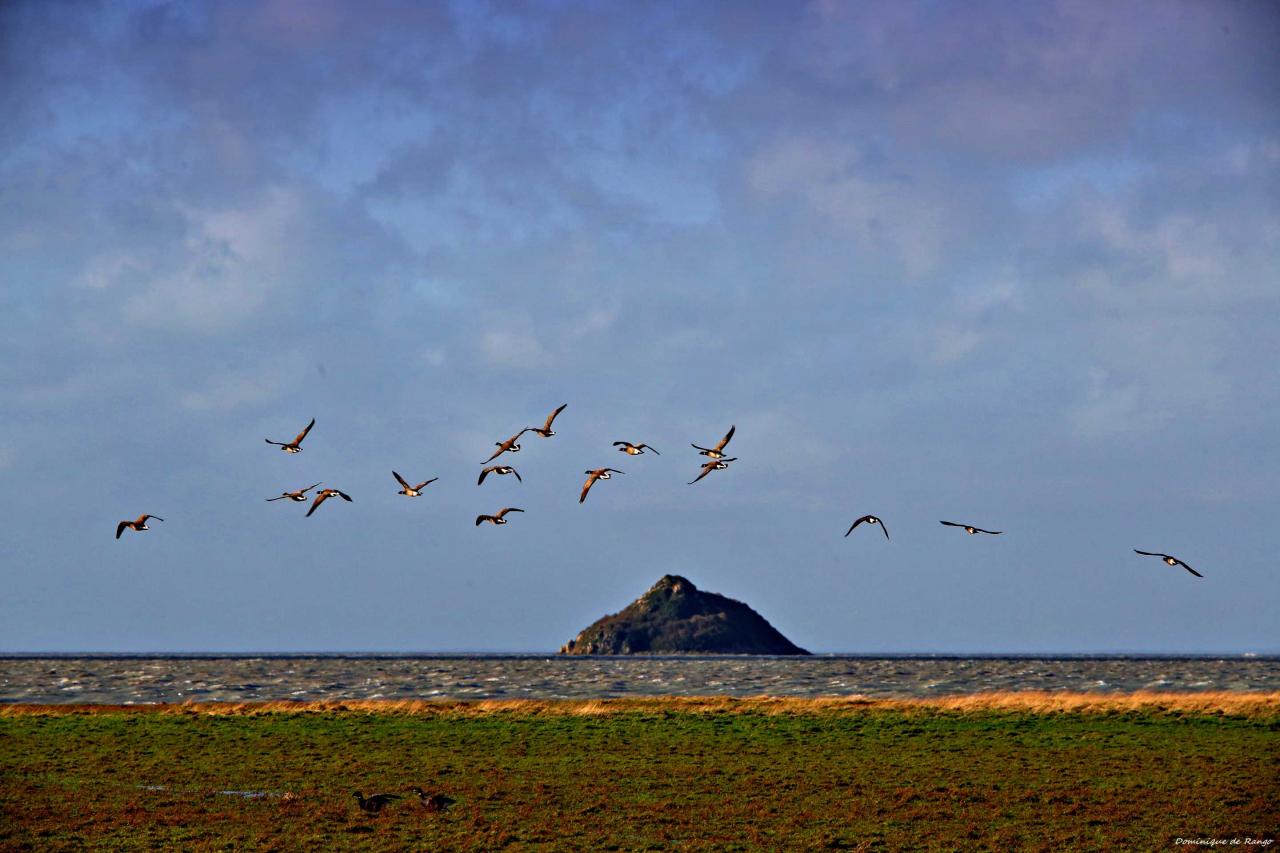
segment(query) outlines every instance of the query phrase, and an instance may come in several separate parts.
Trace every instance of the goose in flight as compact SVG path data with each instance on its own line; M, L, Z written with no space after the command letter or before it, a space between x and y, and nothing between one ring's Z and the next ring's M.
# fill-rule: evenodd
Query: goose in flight
M312 418L308 425L298 434L292 442L285 443L274 441L270 439L263 439L267 443L280 446L283 451L289 453L296 453L301 452L301 444L311 429L315 424L315 418Z
M144 513L135 520L131 521L127 520L123 520L118 523L116 530L116 539L119 539L123 531L127 528L136 531L143 531L151 529L146 524L147 520L153 518L159 521L165 520L156 516Z
M325 488L316 493L314 500L305 517L310 517L322 503L331 497L339 497L348 502L353 501L348 495L336 489L329 488Z
M1193 575L1197 577L1204 577L1200 573L1196 571L1180 559L1170 555L1161 553L1149 552L1134 549L1135 553L1147 556L1156 556L1161 558L1161 560L1170 566L1181 566Z
M480 515L476 517L475 526L478 526L484 522L488 522L497 525L503 525L509 523L505 517L508 512L524 512L523 509L511 507L500 509L495 515Z
M726 455L722 452L733 436L736 429L736 425L732 425L727 433L714 448L705 448L695 444L690 445L699 450L700 454L710 457L712 459L721 459Z
M483 468L478 479L478 485L481 485L490 473L502 476L505 475L514 474L517 480L522 482L522 479L518 472L515 468L510 466L498 465Z
M362 792L356 791L354 796L358 802L360 809L369 814L378 814L381 810L392 802L402 798L400 795L387 793L379 794L375 794L367 798L363 796Z
M597 480L606 480L611 478L612 473L616 473L620 474L625 473L616 469L608 468L603 468L584 471L588 476L582 489L579 500L580 503L584 502L590 489Z
M865 522L874 525L879 525L887 539L889 539L889 535L886 527L881 519L873 515L864 515L853 522L851 526L844 536L848 537L858 525Z
M624 441L614 441L613 446L618 447L619 451L631 455L642 455L646 449L657 455L661 455L656 449L643 443L638 444L634 444Z
M409 497L417 497L423 494L421 490L431 483L439 479L438 477L433 478L413 486L410 485L403 477L393 470L393 475L403 488L397 493Z
M316 483L303 489L292 492L282 492L280 496L264 500L269 502L284 499L289 499L296 502L304 502L308 500L306 493L317 486L321 485L321 483Z
M980 528L970 525L957 523L946 521L939 521L943 525L962 528L969 534L981 533L993 535L999 535L1002 531L993 531Z
M529 431L530 428L526 428L504 441L494 443L498 448L492 455L481 464L487 464L503 453L508 452L519 452L521 448L518 440L524 432Z
M701 469L701 473L692 481L688 484L694 484L709 474L712 470L722 470L729 467L728 463L736 461L737 457L731 458L714 457L707 462L702 464Z
M551 428L553 422L558 415L567 407L567 402L556 408L547 418L544 424L541 428L533 427L526 428L530 431L544 438L548 438L557 434Z

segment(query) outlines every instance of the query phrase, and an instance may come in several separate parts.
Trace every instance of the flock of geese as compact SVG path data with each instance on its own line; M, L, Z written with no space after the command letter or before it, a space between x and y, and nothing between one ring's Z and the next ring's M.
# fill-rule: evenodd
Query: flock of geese
M490 464L505 454L520 452L520 439L527 432L546 439L557 435L552 427L556 419L567 406L567 402L555 408L540 427L526 427L504 440L494 442L496 449L483 463L476 485L482 485L489 475L502 476L512 475L522 483L522 477L514 467L506 464ZM695 484L714 471L727 469L738 458L726 456L725 449L735 435L736 426L732 426L714 447L690 445L708 459L700 465L700 472L689 484ZM350 503L353 499L342 490L325 487L309 498L307 494L323 484L319 482L295 491L286 491L266 501L288 500L301 503L312 501L305 517L310 517L329 498L338 498ZM584 503L593 486L600 481L624 472L610 466L583 471L587 476L579 496L579 503ZM425 488L440 478L434 477L412 485L399 473L392 469L392 475L401 488L397 494L412 498L423 496ZM508 514L526 512L520 507L504 507L491 514L479 514L475 520L475 527L487 523L497 526L509 524ZM265 439L266 443L277 446L286 453L295 454L302 452L302 444L317 421L313 418L292 441L283 442ZM116 530L116 540L128 529L137 532L149 530L148 520L165 521L147 512L134 519L119 521ZM629 456L638 456L650 452L661 455L657 449L647 444L621 440L611 443L617 450ZM1179 558L1168 554L1134 549L1135 554L1158 557L1170 567L1181 567L1196 577L1204 577ZM868 514L855 519L845 534L847 538L860 524L877 525L889 540L888 528L880 517ZM1001 535L1002 531L990 530L970 524L942 520L941 525L963 529L967 534Z

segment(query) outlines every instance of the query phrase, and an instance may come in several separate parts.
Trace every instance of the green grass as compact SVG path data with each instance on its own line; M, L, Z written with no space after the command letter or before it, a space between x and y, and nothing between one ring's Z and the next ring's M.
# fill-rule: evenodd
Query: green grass
M1172 849L1174 838L1274 837L1280 813L1280 720L1193 713L1121 712L1098 713L954 712L925 708L783 714L633 710L585 716L512 712L429 714L342 712L233 715L119 712L0 715L0 847L4 849L358 849L511 850L1070 849ZM351 792L403 792L414 784L451 794L459 803L446 814L429 814L408 798L375 817L358 812ZM294 792L294 802L218 795L223 789Z

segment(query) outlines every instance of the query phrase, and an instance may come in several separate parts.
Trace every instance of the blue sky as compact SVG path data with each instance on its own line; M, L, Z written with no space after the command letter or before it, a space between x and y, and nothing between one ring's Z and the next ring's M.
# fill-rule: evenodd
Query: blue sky
M1280 6L1273 2L894 3L9 3L0 17L0 507L10 522L0 536L0 650L551 650L670 572L751 604L793 641L814 651L1277 651L1280 385ZM493 444L565 403L553 440L528 437L513 461L525 479L474 481ZM735 466L688 487L701 460L688 444L714 442L733 424ZM305 506L263 499L320 480L353 495L304 519ZM148 533L113 539L115 522L147 511L166 518ZM576 503L585 469L608 465L627 471ZM503 528L474 528L473 517L511 504L527 510ZM420 500L397 497L392 467L415 481L440 476ZM1174 552L1206 575L1202 581L1130 549ZM319 421L297 456L262 443L291 437L313 416ZM862 513L882 515L893 537L844 530ZM936 522L963 520L1007 532L999 537L968 537ZM611 448L620 439L652 443L663 455L626 458Z

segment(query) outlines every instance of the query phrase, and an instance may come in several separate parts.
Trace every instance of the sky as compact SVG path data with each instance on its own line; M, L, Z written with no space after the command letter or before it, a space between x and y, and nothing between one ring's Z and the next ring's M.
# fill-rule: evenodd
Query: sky
M0 651L551 651L670 572L751 605L792 641L815 652L1280 652L1280 376L1280 2L883 2L405 3L269 1L0 4L0 500ZM523 476L474 481L494 444L564 404L553 439L527 435L510 461ZM320 480L351 495L304 518L306 505L264 499ZM735 464L691 486L702 456L733 424ZM420 499L399 497L392 468L415 482L439 476ZM145 511L166 519L115 540L116 523ZM587 468L624 470L577 502ZM263 443L292 438L313 416L318 422L297 455ZM1133 548L1177 554L1205 578L1133 553ZM472 522L506 505L526 509L501 528ZM622 456L613 440L651 443L662 455ZM853 518L881 516L892 538L864 525L843 537ZM941 519L1005 531L969 537Z

